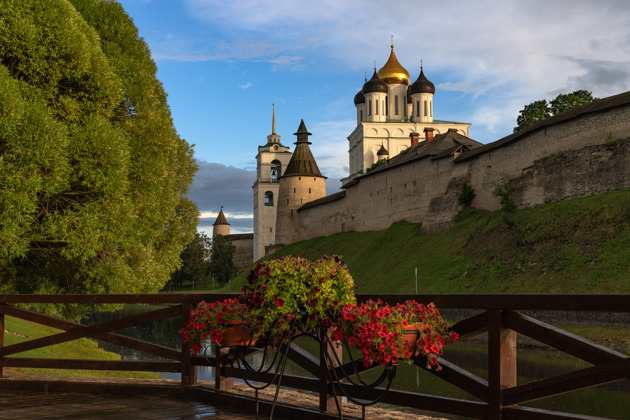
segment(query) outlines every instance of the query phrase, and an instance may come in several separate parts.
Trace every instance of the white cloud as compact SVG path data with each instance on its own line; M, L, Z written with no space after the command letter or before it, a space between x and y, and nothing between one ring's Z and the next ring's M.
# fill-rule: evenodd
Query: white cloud
M224 212L226 219L253 219L253 213L240 213L228 212ZM218 216L219 212L215 211L201 211L200 214L200 218L214 219Z
M363 0L304 2L268 0L244 0L236 2L226 2L219 0L187 0L190 14L214 26L237 45L221 50L225 58L262 60L292 69L305 68L300 56L319 57L319 65L328 66L331 60L337 68L366 69L376 59L378 67L385 63L390 33L394 34L397 56L415 80L420 59L424 57L425 71L442 80L443 89L486 92L494 88L519 87L528 91L534 97L561 87L591 82L593 86L580 86L592 90L597 90L601 81L598 77L580 78L582 69L578 63L556 58L561 55L579 60L584 59L623 62L630 60L630 27L628 15L620 12L628 9L625 2L611 0L596 2L559 0L552 2L541 0L531 2L482 0L474 2L393 2L384 7L381 1ZM239 43L255 45L246 55ZM360 30L368 26L370 31Z
M244 90L246 90L252 86L253 84L250 82L248 82L244 84L238 84L238 87Z
M348 176L348 142L347 137L356 126L356 121L352 120L344 120L340 121L335 121L317 122L307 129L313 134L311 138L312 145L310 147L321 173L328 178L326 182L328 193L332 193L339 189L340 185L339 180Z

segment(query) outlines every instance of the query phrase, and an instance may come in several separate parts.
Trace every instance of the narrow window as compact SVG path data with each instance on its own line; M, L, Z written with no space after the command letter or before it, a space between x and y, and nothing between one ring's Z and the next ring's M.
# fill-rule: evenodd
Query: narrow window
M420 103L418 100L416 103L416 116L420 116Z
M360 114L360 121L363 121L363 112L361 109Z
M396 94L395 99L395 115L399 115L399 104L398 97Z
M281 174L281 162L278 160L274 160L271 162L270 169L270 176L272 181L276 181Z
M292 192L296 193L296 188L292 189L295 190Z
M270 191L266 191L268 192L265 192L264 202L265 206L272 206L274 205L273 200L273 193Z
M371 98L368 102L368 116L370 116L372 111L372 103Z
M427 102L425 99L424 104L424 116L427 116Z
M273 227L270 227L270 232L273 232Z
M375 101L375 115L378 115L380 111L379 108L379 102L377 98Z
M430 101L430 114L431 118L433 116L432 111L432 101Z
M385 102L385 114L388 115L388 97L386 97Z
M311 194L311 188L309 188L309 194Z

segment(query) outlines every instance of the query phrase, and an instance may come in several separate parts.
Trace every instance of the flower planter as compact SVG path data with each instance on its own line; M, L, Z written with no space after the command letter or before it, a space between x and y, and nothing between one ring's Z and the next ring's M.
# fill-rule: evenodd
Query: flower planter
M420 327L417 325L407 325L403 334L403 341L406 349L413 353L416 349L421 336L420 331Z
M237 320L228 324L223 334L223 338L221 344L223 346L252 346L256 341L252 339L252 335L250 331L246 329L241 326L242 322Z

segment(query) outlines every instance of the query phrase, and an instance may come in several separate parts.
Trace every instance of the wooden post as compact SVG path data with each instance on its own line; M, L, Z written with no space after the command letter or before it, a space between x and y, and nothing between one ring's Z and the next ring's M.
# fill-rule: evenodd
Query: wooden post
M191 348L190 344L182 339L182 349L181 372L181 381L182 385L194 385L197 381L197 366L192 365L191 354ZM184 328L188 323L190 314L194 307L193 304L187 303L182 303L182 320Z
M215 346L215 388L219 390L231 390L234 386L234 378L230 377L222 376L222 370L224 365L221 360L229 353L229 348L223 347Z
M503 311L497 310L489 310L488 346L488 419L494 420L498 420L502 419L502 410L503 406L502 395L502 389L516 386L517 382L516 359L516 331L503 328Z
M335 402L335 398L329 391L333 385L329 378L328 369L334 369L334 364L330 366L327 365L327 359L334 363L335 353L341 362L342 358L342 346L337 342L332 342L332 347L326 344L326 340L320 340L321 344L320 349L319 387L319 409L323 412L332 412L337 410L337 403L341 406L341 401L340 397L337 397L338 402Z
M5 317L3 313L0 313L0 348L1 350L4 344L4 335L5 321ZM0 379L3 375L3 368L0 364Z

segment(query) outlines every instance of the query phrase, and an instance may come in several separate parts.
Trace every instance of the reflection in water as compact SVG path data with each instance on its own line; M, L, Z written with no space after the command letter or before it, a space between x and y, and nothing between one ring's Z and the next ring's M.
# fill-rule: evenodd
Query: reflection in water
M624 380L525 404L527 406L567 412L601 416L616 419L630 419L630 380ZM540 379L566 373L591 366L587 363L557 351L536 347L518 347L518 384L522 385ZM393 383L393 388L410 391L472 400L476 398L421 369L416 366L402 364L398 367L396 378ZM181 339L178 332L181 327L181 317L176 317L124 329L116 332L135 338L173 348L181 349ZM445 358L482 378L487 380L487 353L484 343L461 342L445 348ZM83 321L86 326L148 311L159 308L143 305L126 305L121 311L95 314ZM157 360L152 356L107 343L99 342L102 347L120 354L124 358L130 360ZM198 380L209 381L214 380L214 367L199 367ZM289 361L286 372L304 375L304 371ZM180 375L175 373L161 373L165 378L179 379Z

